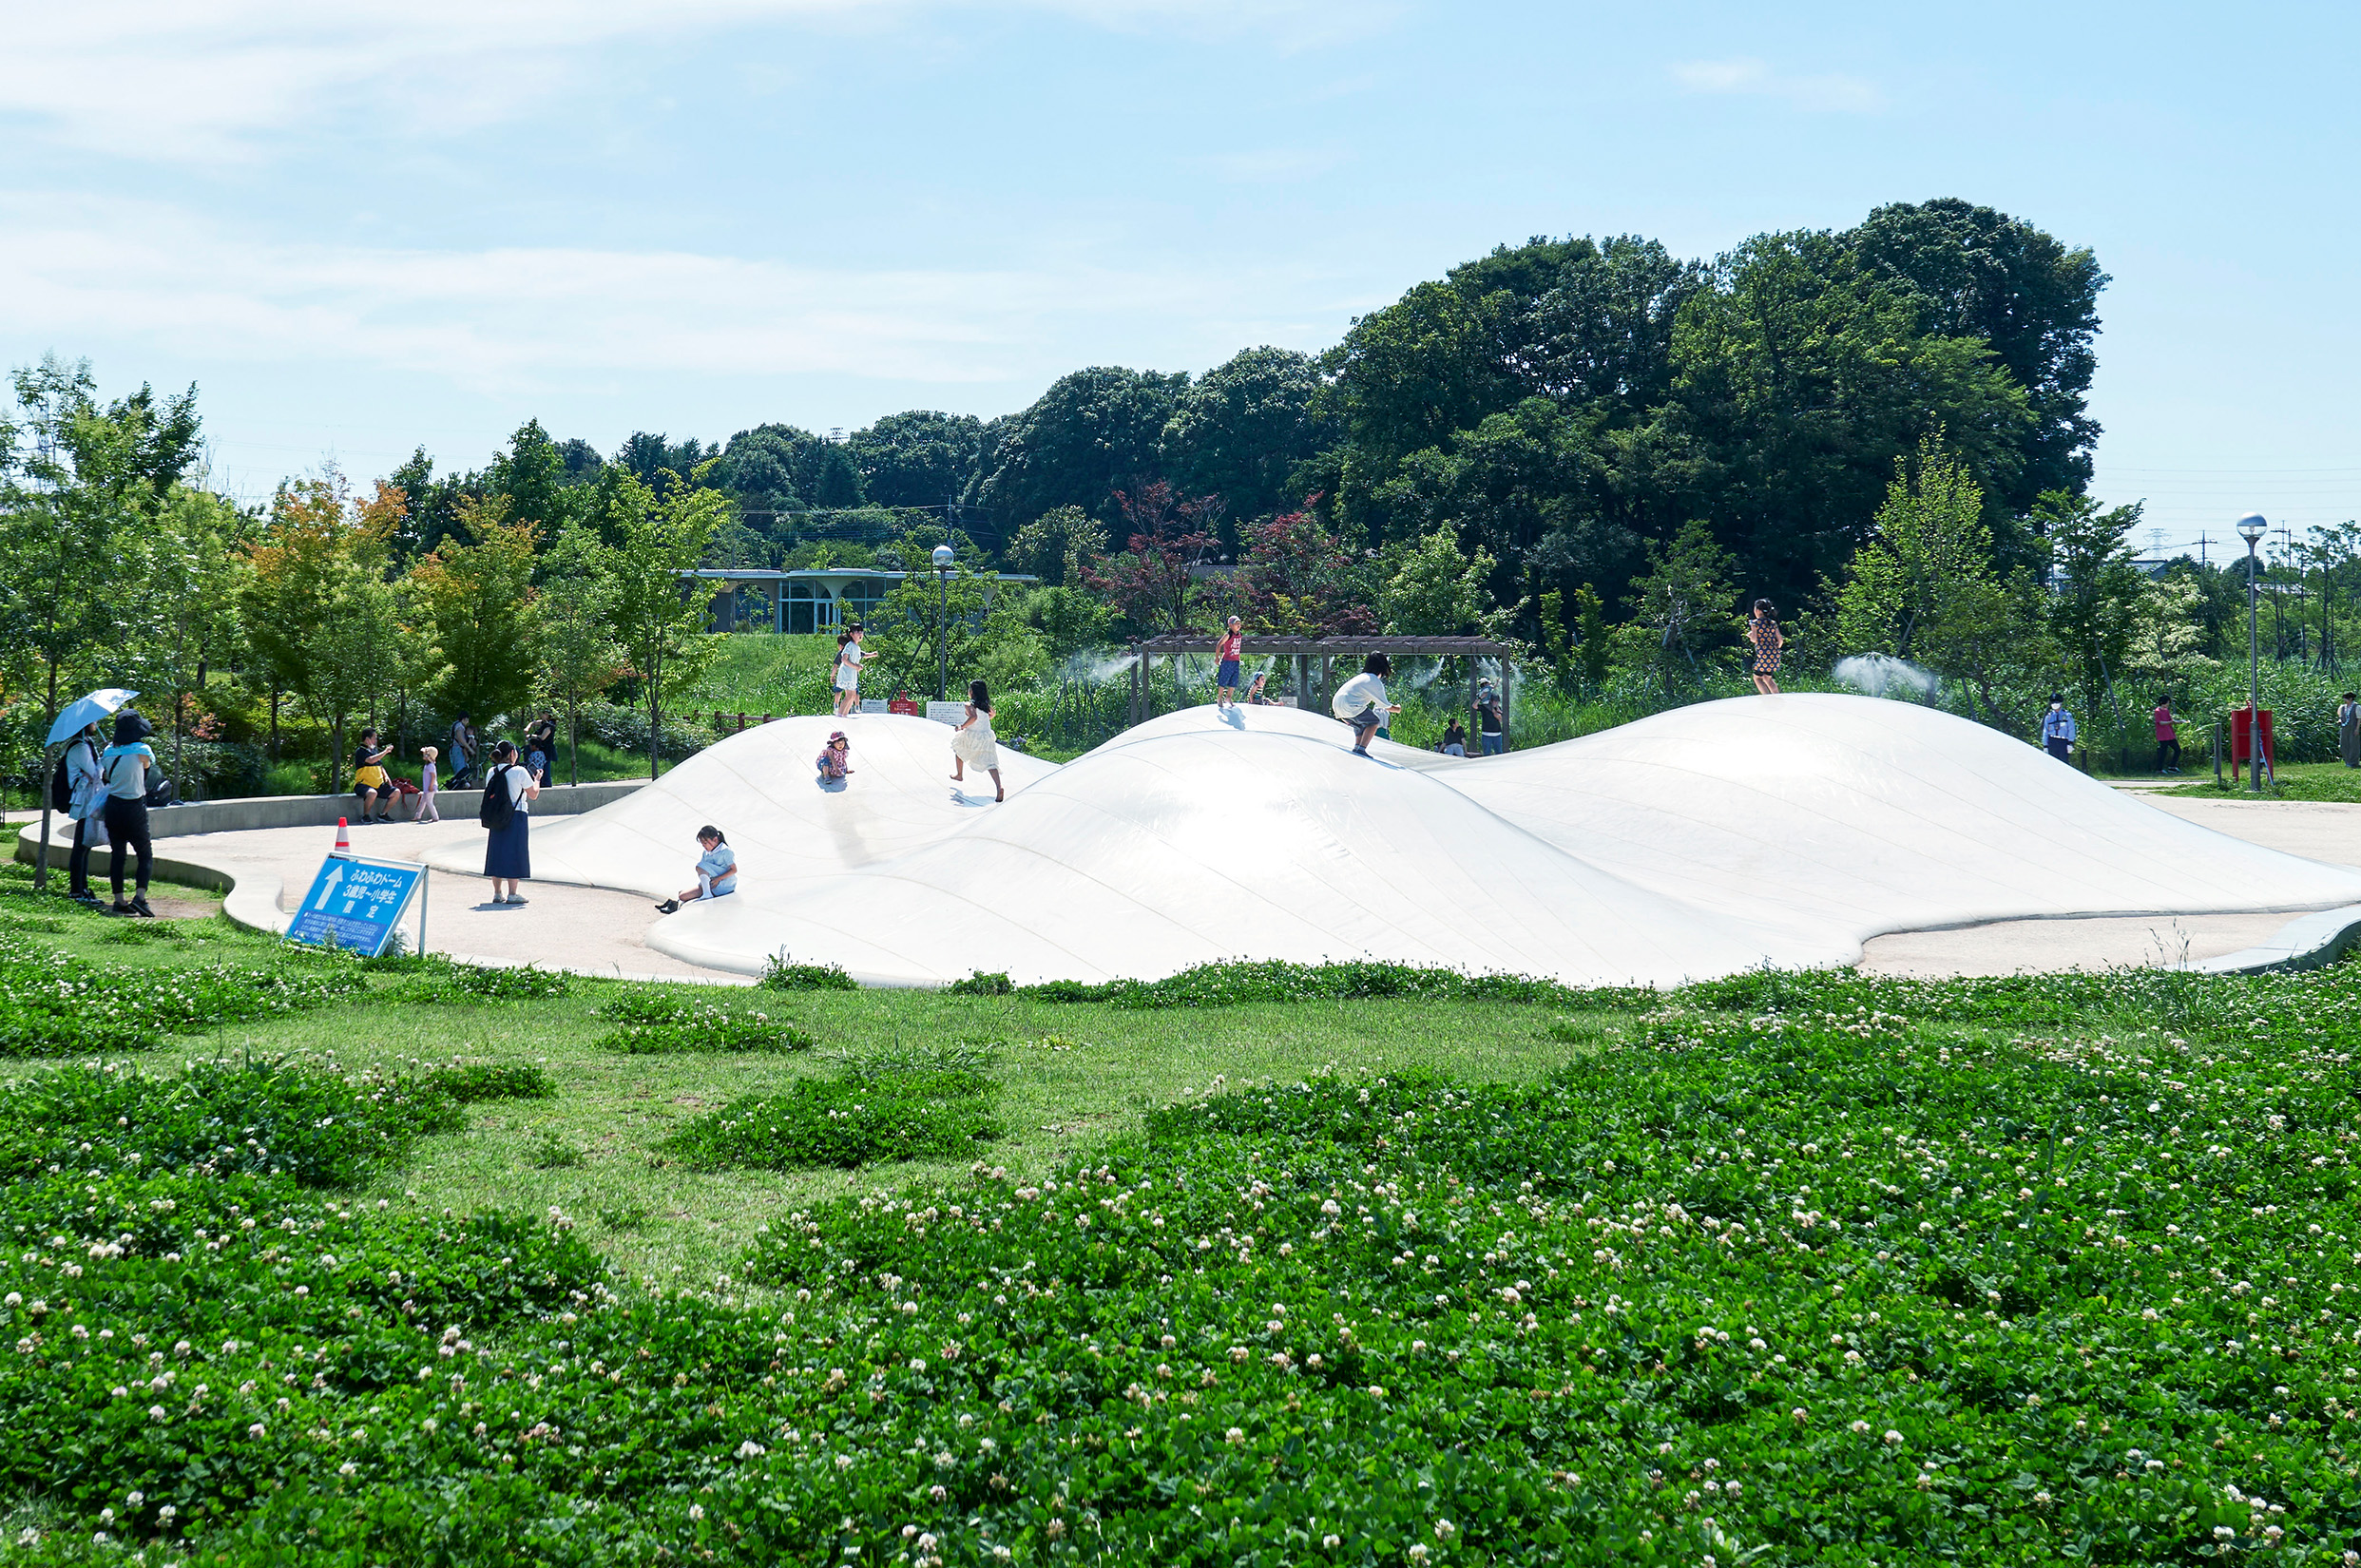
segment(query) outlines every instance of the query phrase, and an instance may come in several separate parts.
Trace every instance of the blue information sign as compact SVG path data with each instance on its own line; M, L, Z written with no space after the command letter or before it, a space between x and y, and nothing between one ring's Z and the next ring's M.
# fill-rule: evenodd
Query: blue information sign
M424 878L425 868L415 865L374 863L331 854L325 859L298 909L288 932L290 940L322 946L330 944L374 957L383 953L402 915Z

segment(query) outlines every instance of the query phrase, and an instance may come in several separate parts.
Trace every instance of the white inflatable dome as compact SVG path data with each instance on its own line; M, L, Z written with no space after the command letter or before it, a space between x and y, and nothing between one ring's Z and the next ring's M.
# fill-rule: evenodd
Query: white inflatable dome
M1756 967L1846 964L1871 935L2012 917L2319 908L2361 901L2361 873L2271 851L2179 821L1987 728L1914 704L1857 697L1791 696L1698 704L1561 745L1464 761L1377 742L1370 758L1350 755L1348 731L1323 717L1283 708L1182 710L1136 728L1061 769L1001 751L1010 799L994 807L988 785L953 798L945 725L869 715L847 723L860 771L842 794L816 791L808 763L834 718L785 720L719 744L623 803L534 830L534 870L542 876L662 892L685 883L698 823L721 823L739 851L743 891L660 921L650 944L689 962L755 974L771 956L840 965L866 983L931 985L984 969L1027 982L1155 977L1219 958L1374 959L1552 976L1572 985L1675 984Z

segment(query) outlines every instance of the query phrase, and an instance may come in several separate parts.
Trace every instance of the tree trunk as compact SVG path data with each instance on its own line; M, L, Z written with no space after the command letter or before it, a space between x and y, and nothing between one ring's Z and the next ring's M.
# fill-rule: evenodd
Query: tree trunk
M579 786L578 766L578 709L576 704L569 697L567 729L569 786Z
M55 660L50 660L48 672L43 765L37 780L42 801L34 884L36 890L45 889L48 864L51 805L48 789L50 769L47 740L47 726L54 723L58 710L56 701L57 671Z
M344 716L340 713L334 717L332 725L331 775L329 794L334 795L341 794L340 774Z
M269 696L269 714L270 731L269 753L271 760L275 763L280 759L280 738L279 709L282 693L274 685Z
M658 657L649 660L650 667L646 679L646 695L650 723L649 777L652 782L660 776L659 759L660 714L659 679L662 660Z

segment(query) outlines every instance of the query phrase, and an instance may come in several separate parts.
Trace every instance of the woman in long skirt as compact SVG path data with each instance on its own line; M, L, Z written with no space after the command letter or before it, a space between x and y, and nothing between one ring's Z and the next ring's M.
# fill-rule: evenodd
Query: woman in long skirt
M528 803L540 793L529 773L518 763L515 744L503 740L497 747L484 782L486 790L499 789L507 793L512 805L505 825L489 832L484 871L493 884L492 904L521 906L528 903L519 890L519 882L530 878Z

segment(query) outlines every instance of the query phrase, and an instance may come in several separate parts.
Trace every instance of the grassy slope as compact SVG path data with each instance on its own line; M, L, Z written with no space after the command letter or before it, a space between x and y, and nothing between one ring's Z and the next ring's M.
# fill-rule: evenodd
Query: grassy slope
M814 1033L819 1045L799 1055L619 1055L592 1043L611 1026L593 1015L613 985L583 981L568 997L525 1003L432 1005L381 1003L234 1026L144 1059L158 1068L218 1055L286 1053L359 1071L452 1060L544 1062L560 1088L557 1100L480 1106L463 1134L432 1141L392 1187L461 1211L487 1205L540 1213L554 1204L591 1222L590 1239L631 1273L702 1278L727 1269L766 1220L848 1188L841 1172L696 1174L662 1159L653 1147L685 1119L739 1097L832 1072L835 1056L877 1045L931 1041L1001 1042L1004 1138L991 1157L1015 1172L1036 1174L1216 1077L1299 1079L1331 1065L1361 1072L1419 1063L1480 1080L1537 1077L1575 1057L1577 1048L1539 1038L1533 1008L1402 1002L1255 1005L1204 1012L1145 1011L909 991L819 992L776 997L769 1010ZM106 963L168 963L263 953L269 942L216 921L189 924L200 943L117 944L124 928L106 917L73 915L58 947ZM536 1169L529 1159L537 1141L551 1134L588 1157L575 1169ZM953 1173L956 1161L875 1172L864 1190Z

